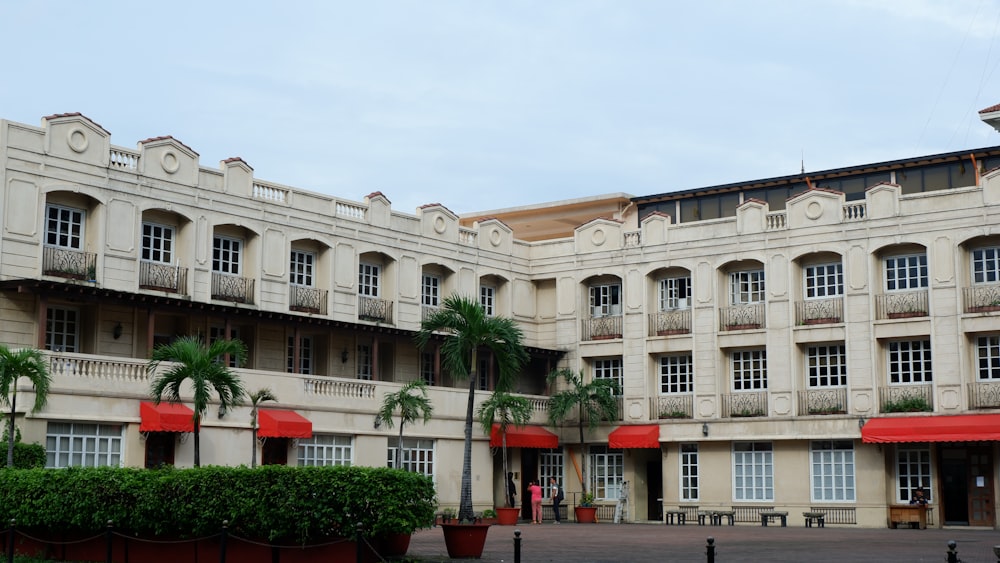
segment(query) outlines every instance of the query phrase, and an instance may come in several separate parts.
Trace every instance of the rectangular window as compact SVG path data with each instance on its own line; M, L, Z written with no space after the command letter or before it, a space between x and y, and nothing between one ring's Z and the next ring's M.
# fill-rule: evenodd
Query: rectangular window
M932 379L931 347L929 339L920 341L892 341L888 343L888 361L889 381L893 384L930 383Z
M141 259L144 261L165 264L172 264L173 256L172 250L174 237L174 227L149 223L142 223L142 238Z
M806 353L808 384L809 388L836 387L844 387L847 383L845 347L842 343L837 345L808 346Z
M437 276L424 274L422 277L421 303L425 306L439 307L440 303L440 278Z
M495 312L495 298L496 288L488 285L480 285L480 302L487 316L494 316Z
M612 449L602 445L590 447L590 459L592 471L590 492L594 493L595 499L604 500L616 500L620 497L621 489L624 478L624 460L623 449Z
M930 450L925 447L914 447L898 446L896 460L897 472L897 503L908 504L914 492L918 487L923 487L925 498L932 503L932 478L931 471Z
M843 280L842 265L838 263L807 266L805 269L805 299L821 299L835 297L843 296Z
M589 290L591 315L593 317L616 316L621 315L621 286L617 284L610 284L606 285L601 285L591 286Z
M297 372L294 368L295 336L288 336L286 369L288 373L312 374L312 367L313 363L312 358L313 353L312 338L308 336L299 336L299 368Z
M691 281L689 276L661 279L659 285L659 310L664 311L683 309L689 309L691 304Z
M357 351L357 378L363 380L373 380L373 375L372 354L371 347L367 345L359 345Z
M733 391L758 391L767 389L767 375L766 350L745 350L733 352L731 356L732 363Z
M315 435L311 438L298 440L297 456L298 466L352 466L353 451L352 438L348 436L326 435Z
M972 280L974 284L992 284L1000 282L1000 247L990 247L974 249L972 253Z
M363 262L359 264L359 295L371 297L379 297L379 291L380 265L377 265Z
M434 474L434 441L430 439L403 438L402 445L402 462L401 469L421 474L433 478ZM399 437L389 437L387 453L387 467L396 468L396 454Z
M688 394L693 393L693 378L692 355L668 355L660 357L660 392L663 394Z
M46 349L55 352L79 352L79 315L78 310L54 307L49 307L46 311Z
M730 288L731 292L730 299L732 305L737 305L763 303L765 299L765 283L764 270L748 271L732 272L730 275Z
M209 345L215 342L226 338L225 330L225 326L211 326L209 329ZM230 332L230 339L235 340L239 339L239 329L235 327L231 327ZM233 357L229 357L229 367L234 368L240 367L237 358Z
M733 444L733 470L734 480L733 489L735 501L774 501L773 464L773 457L772 444L768 442L739 442Z
M622 362L621 358L608 358L606 359L595 359L593 365L593 375L594 379L608 379L617 383L618 392L620 395L623 391L623 377Z
M85 467L122 467L123 455L123 426L118 424L70 423L49 422L47 426L46 445L46 468Z
M489 390L491 360L489 356L481 353L479 356L476 376L477 380L476 384L476 388L481 391L485 391Z
M927 258L925 254L911 255L889 257L885 258L886 291L901 291L928 288L928 277Z
M216 235L213 239L213 271L219 273L227 274L236 276L241 274L241 258L243 241L238 239Z
M65 249L82 250L83 246L84 224L85 214L83 210L56 205L47 205L46 210L46 245Z
M544 498L551 499L551 487L550 478L555 478L559 487L563 488L563 453L561 449L558 448L554 449L542 449L538 450L539 458L539 470L540 484L542 485Z
M314 283L314 268L316 257L315 253L292 250L290 256L290 284L300 286L309 287L313 287Z
M698 444L680 444L680 478L679 482L680 486L680 493L679 497L682 502L695 502L699 500L699 479L698 448Z
M982 336L977 338L976 349L978 366L978 379L983 381L1000 379L1000 336L996 335Z
M435 354L428 352L422 352L420 356L420 370L421 380L429 386L433 386L436 384L435 373Z
M855 469L853 443L847 440L840 441L811 441L811 468L810 472L812 501L817 502L855 502Z

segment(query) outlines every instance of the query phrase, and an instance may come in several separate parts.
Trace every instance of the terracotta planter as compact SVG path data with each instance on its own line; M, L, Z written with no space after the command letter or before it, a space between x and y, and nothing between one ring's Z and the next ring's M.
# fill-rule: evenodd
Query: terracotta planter
M928 314L924 311L911 311L909 312L893 312L886 314L889 319L909 318L920 317L924 317Z
M596 515L597 507L593 506L576 506L574 508L576 520L579 523L596 523Z
M984 306L977 306L969 308L969 312L977 313L982 312L993 312L1000 311L1000 305L986 305Z
M668 329L666 330L658 330L656 334L659 336L666 336L673 335L686 334L690 332L686 329Z
M405 533L393 533L377 538L375 542L375 548L379 555L383 557L401 557L405 555L408 550L411 538L411 534Z
M499 507L495 509L497 513L497 523L500 525L517 525L521 508Z
M481 523L471 524L445 523L441 525L449 557L453 559L468 558L481 558L490 525Z
M726 329L730 331L741 330L752 330L760 328L760 324L754 323L752 324L741 324L727 325Z
M827 317L825 318L817 318L807 319L803 322L806 325L833 324L841 322L839 318L831 317Z

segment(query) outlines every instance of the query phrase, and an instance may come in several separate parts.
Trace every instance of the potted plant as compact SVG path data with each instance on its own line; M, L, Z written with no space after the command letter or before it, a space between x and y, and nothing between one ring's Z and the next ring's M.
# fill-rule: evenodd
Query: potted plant
M532 404L524 397L513 395L505 391L497 390L485 401L479 407L477 415L484 432L491 436L495 424L501 438L502 474L504 493L504 507L495 502L498 523L502 525L513 525L517 523L519 509L512 505L508 494L506 494L508 469L507 446L507 435L508 429L512 424L518 427L522 427L529 421L532 414Z
M495 510L491 509L485 509L482 513L481 519L482 523L489 524L494 524L498 523L498 514Z
M594 379L587 383L583 382L583 372L577 373L566 368L549 373L548 380L551 385L562 379L569 387L554 394L549 400L549 421L555 427L576 413L579 438L582 471L581 478L582 493L580 506L575 507L578 523L581 517L589 517L591 522L595 522L596 507L593 506L594 496L588 490L587 457L584 453L584 421L586 420L589 430L594 430L600 421L617 419L619 387L616 381L609 379ZM582 515L578 509L582 507L592 510L584 510ZM588 501L587 507L583 507L584 500Z
M443 300L442 307L423 320L415 339L419 349L423 351L432 339L442 339L440 350L443 364L454 377L467 377L469 382L464 434L463 466L461 481L458 523L442 524L446 544L450 558L481 558L489 526L475 522L472 501L472 435L479 349L488 349L498 368L495 388L504 391L511 389L515 377L529 357L523 345L523 332L512 319L501 316L488 316L480 303L472 298L452 295Z
M580 498L580 502L574 509L576 520L580 523L596 523L596 514L597 508L594 504L594 495L591 493L583 493Z

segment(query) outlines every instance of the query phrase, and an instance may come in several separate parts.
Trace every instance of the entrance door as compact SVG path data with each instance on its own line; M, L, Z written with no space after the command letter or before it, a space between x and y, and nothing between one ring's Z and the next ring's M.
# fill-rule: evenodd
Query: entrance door
M994 527L994 511L992 507L993 491L992 468L992 461L989 449L978 447L969 449L969 471L968 480L969 499L968 508L970 526L985 526Z
M261 465L287 465L288 461L288 438L267 438L264 442L261 453Z
M992 459L990 449L979 446L973 447L942 447L940 459L942 491L938 501L942 508L944 524L994 527L995 518L993 504Z
M145 467L148 469L157 468L161 466L170 466L174 465L174 446L176 438L176 433L172 432L149 432L146 438L145 447Z
M538 478L538 450L531 448L521 448L521 474L520 482L516 484L519 486L519 501L521 504L521 517L527 520L531 520L532 516L531 509L531 499L528 487L532 481Z
M646 467L647 495L647 519L653 521L660 521L663 517L663 511L662 500L663 496L662 483L662 473L661 460L647 462Z

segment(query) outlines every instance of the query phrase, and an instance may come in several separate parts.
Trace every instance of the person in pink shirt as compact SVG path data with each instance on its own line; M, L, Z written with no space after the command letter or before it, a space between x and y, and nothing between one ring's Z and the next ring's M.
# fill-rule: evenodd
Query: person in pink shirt
M533 524L540 524L542 520L542 508L543 492L538 480L533 480L528 488L531 500Z

